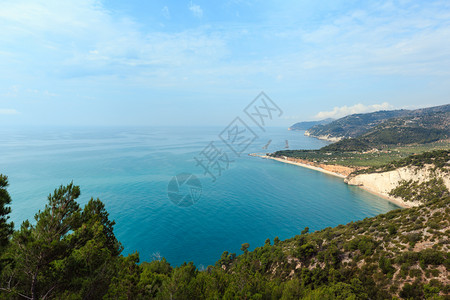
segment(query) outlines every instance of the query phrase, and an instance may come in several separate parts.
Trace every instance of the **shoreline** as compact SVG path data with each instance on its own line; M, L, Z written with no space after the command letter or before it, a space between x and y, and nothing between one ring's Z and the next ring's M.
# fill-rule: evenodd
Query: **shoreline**
M250 153L249 156L259 157L265 159L270 159L275 160L280 162L298 166L310 169L317 171L343 179L348 178L345 175L338 173L326 170L322 168L307 164L298 162L291 161L286 159L268 156L264 154ZM386 200L400 207L405 208L411 208L412 206L403 201L386 195L372 190L362 185L355 185L368 192Z
M296 162L281 158L271 157L266 155L250 154L248 155L253 156L259 157L265 159L270 159L278 161L284 163L295 165L314 170L330 175L345 179L347 177L346 176L341 174L329 171L322 168L311 165L309 165L304 163Z
M401 200L387 196L383 194L372 190L364 186L357 186L360 188L368 192L384 199L395 204L400 207L405 208L410 208L414 206L412 206L407 204L402 200Z

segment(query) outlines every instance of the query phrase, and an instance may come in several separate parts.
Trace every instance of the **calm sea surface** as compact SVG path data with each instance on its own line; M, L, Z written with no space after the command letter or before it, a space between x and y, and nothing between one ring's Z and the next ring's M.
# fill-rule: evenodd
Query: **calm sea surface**
M238 157L218 137L223 127L199 128L131 128L68 128L4 129L0 130L0 173L8 175L10 184L9 191L13 199L12 218L17 228L24 219L32 220L35 213L45 205L48 194L60 185L72 182L81 186L80 204L84 204L92 197L99 198L105 203L111 217L117 224L115 228L116 235L125 247L124 253L139 251L142 260L149 260L158 255L165 257L171 264L178 265L186 261L192 261L198 266L206 266L215 262L225 250L238 253L242 243L248 242L252 248L263 245L266 238L272 239L276 236L285 239L296 235L306 226L314 230L358 220L389 211L399 207L356 187L347 186L342 179L311 170L270 160L247 156L251 152L271 152L285 148L287 139L290 149L315 149L324 146L326 142L304 136L302 132L292 132L282 128L266 128L266 132L255 129L258 138ZM197 203L188 207L179 207L168 199L168 185L173 176L181 173L191 173L197 176L202 186L202 194ZM212 140L218 149L227 150L229 164L227 169L223 158L221 166L225 168L220 176L212 169L217 178L215 182L196 162L195 158L206 158L199 154ZM268 143L268 150L261 150Z

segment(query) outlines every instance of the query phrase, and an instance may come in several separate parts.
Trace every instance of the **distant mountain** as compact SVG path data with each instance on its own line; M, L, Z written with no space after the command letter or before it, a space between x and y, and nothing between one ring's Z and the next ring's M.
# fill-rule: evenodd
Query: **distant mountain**
M358 136L349 138L345 138L335 143L322 148L323 151L363 151L375 148L382 148L386 146L395 145L421 144L433 142L450 138L450 105L434 107L410 111L406 114L400 117L384 120L377 125L370 128Z
M388 121L390 122L396 119L401 122L402 118L407 118L402 121L407 122L401 126L403 127L413 127L416 121L415 117L423 118L420 121L428 128L435 128L429 122L438 124L442 124L443 120L434 119L428 115L450 112L450 105L442 105L444 106L439 106L414 110L405 110L379 111L371 113L359 114L355 114L344 117L325 125L316 125L309 129L305 134L314 137L336 141L347 138L354 138L362 135L371 133L373 129ZM390 126L399 126L401 125L394 122L377 128L377 130L385 130L387 135L391 131ZM376 134L371 138L375 138Z
M289 130L307 130L314 126L319 125L325 125L330 123L335 120L331 118L327 118L327 119L316 121L308 121L300 122L296 123L290 127L289 126Z
M305 134L310 136L334 141L345 138L355 137L366 132L372 128L391 118L405 116L412 112L408 110L394 110L392 111L379 111L371 113L359 114L355 114L344 117L325 125L317 125L309 129Z

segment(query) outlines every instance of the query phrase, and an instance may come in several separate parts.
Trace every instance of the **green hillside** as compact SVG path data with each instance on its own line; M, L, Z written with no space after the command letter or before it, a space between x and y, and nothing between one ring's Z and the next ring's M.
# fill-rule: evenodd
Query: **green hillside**
M405 116L412 112L408 110L396 110L392 111L379 111L371 113L359 114L355 114L344 117L325 125L318 125L311 128L308 131L311 136L324 136L348 138L355 137L364 133L383 122L391 118Z
M323 151L366 151L375 148L382 149L391 146L397 146L413 144L424 144L449 139L450 137L450 105L442 107L442 111L434 112L423 112L403 117L386 120L382 123L376 126L364 133L354 138L348 138L322 148Z
M315 163L322 164L342 165L343 166L360 168L361 167L372 167L377 168L396 160L403 159L411 155L415 155L426 152L437 150L446 150L450 149L450 141L440 141L431 143L423 144L401 145L403 146L391 145L381 150L362 152L357 139L351 139L352 143L346 144L346 150L343 150L339 145L343 145L338 143L331 144L330 146L338 145L335 148L330 147L322 148L318 150L283 150L277 151L269 155L276 157L283 157L283 156L307 160Z
M359 138L361 144L366 144L366 146L361 146L360 150L364 150L372 146L380 146L388 144L398 144L427 143L442 139L448 138L450 130L450 105L444 105L435 107L413 110L380 111L372 113L351 115L334 121L326 125L321 125L315 126L308 130L310 136L324 136L344 138L339 145L344 149L353 147L348 145L348 139L355 138Z
M400 160L396 160L383 165L360 170L353 172L356 174L385 172L394 170L398 168L409 166L419 167L423 167L426 165L434 165L436 169L450 174L450 150L446 150L437 150L409 156Z

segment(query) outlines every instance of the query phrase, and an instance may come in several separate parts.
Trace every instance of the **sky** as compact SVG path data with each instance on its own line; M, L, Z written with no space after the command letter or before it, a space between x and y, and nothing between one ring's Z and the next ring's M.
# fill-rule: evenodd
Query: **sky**
M0 125L163 126L184 126L225 125L242 113L244 108L263 90L284 112L269 125L286 127L298 121L341 117L348 114L387 109L416 108L450 103L450 1L301 1L259 1L253 0L193 1L79 0L75 1L53 0L0 0Z

